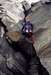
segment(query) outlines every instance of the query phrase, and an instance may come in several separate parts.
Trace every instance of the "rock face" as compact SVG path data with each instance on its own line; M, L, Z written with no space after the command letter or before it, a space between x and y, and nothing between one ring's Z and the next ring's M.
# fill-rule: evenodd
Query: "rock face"
M34 33L36 37L36 40L34 45L37 51L37 53L41 60L42 64L46 67L50 74L51 75L51 65L50 67L51 63L51 45L50 47L51 43L50 45L51 41L51 4L42 4L38 2L39 3L36 3L32 9L33 13L32 14L32 20L31 21L34 25Z
M39 57L39 56L43 65L47 68L48 71L49 71L50 75L51 75L51 46L50 45L51 44L51 4L48 4L48 5L47 4L43 4L43 5L39 2L35 4L34 5L31 10L32 10L32 14L31 14L31 21L33 23L34 26L34 34L36 36L36 41L34 45L35 46L36 50ZM17 29L19 29L21 27L21 24L19 24L20 22L18 23L18 25L16 25L15 20L13 24L13 20L10 19L9 17L6 17L6 21L5 18L3 18L4 23L7 21L7 23L6 24L10 32L11 28L8 26L11 25L12 28L12 31L15 31L16 30L17 31ZM1 60L1 61L5 61L5 60ZM1 75L5 75L1 73ZM7 20L8 18L9 20ZM14 25L14 27L12 27ZM3 57L1 57L2 59ZM7 65L10 66L10 65ZM12 60L12 58L11 59ZM13 63L11 62L11 63ZM10 22L11 21L11 22ZM16 25L16 26L15 25ZM13 36L13 35L12 35ZM10 59L9 59L10 60ZM12 66L12 65L11 65Z
M24 10L20 1L12 0L1 0L0 2L2 5L3 10L5 10L6 11L4 16L2 17L3 19L2 20L5 25L6 25L8 30L11 31L18 31L19 30L19 26L21 26L21 23L20 21L24 19ZM1 13L0 15L1 17ZM18 25L19 23L20 25Z
M19 74L24 75L25 75L25 70L24 66L26 65L26 61L22 54L21 55L21 51L20 53L18 48L18 52L13 49L8 42L5 37L2 38L0 38L0 75L21 75Z
M42 3L51 2L51 0L41 0Z
M7 43L5 39L4 41L3 37L2 40L0 37L0 75L7 75L8 74L13 75L12 72L9 71L6 65L6 62L8 58L10 55L10 53L12 57L13 51L12 50ZM10 50L10 52L7 51Z

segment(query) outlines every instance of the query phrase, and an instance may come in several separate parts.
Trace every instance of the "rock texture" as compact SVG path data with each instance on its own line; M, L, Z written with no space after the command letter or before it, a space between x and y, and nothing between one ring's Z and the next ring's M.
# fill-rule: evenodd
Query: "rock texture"
M36 36L36 40L34 45L36 49L37 53L41 60L42 64L46 67L50 74L51 75L51 4L41 4L41 2L37 2L37 4L36 2L32 8L31 7L32 12L31 17L31 22L33 23L34 27L34 35ZM11 29L9 25L11 25L11 26L14 25L14 26L12 29L14 32L16 29L16 32L18 28L20 31L21 26L20 22L16 24L19 24L16 26L15 25L16 25L15 20L13 24L13 20L10 19L8 18L10 17L6 18L10 20L6 23L6 24L9 30L11 30ZM7 20L6 21L3 19L5 23ZM11 22L9 21L11 20ZM12 36L13 36L13 35L12 34ZM15 40L15 39L14 38L14 40ZM2 56L2 58L3 58L3 57ZM1 61L2 61L2 60L1 59ZM1 75L2 75L2 74L1 73Z
M32 14L32 20L31 21L34 25L34 33L36 37L36 40L34 45L37 51L37 53L41 60L42 64L46 67L50 74L51 75L51 65L50 67L51 63L51 4L42 4L39 2L37 3L36 3L32 9L33 13Z

